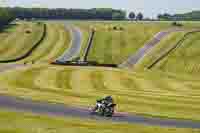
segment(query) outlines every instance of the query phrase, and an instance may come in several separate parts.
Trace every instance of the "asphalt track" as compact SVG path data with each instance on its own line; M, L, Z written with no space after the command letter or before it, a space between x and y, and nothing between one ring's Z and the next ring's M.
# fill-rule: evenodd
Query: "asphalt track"
M95 115L91 115L89 109L80 108L74 107L70 107L63 104L55 104L39 102L34 102L30 100L26 99L17 98L3 95L0 95L0 107L3 108L9 109L16 112L30 112L36 114L42 115L57 116L66 117L70 116L71 117L75 117L91 119L103 121L104 120L112 121L117 122L124 122L142 124L156 126L172 127L181 128L196 128L200 129L200 122L189 121L183 120L161 119L157 118L150 118L138 115L129 114L125 113L117 113L111 118L100 117Z
M160 42L161 40L162 39L168 35L173 32L183 31L183 29L175 28L173 29L168 29L170 30L160 32L155 35L152 40L151 40L140 49L137 52L137 53L131 56L125 61L123 63L118 66L121 68L133 68L135 64L143 58L147 52L148 52Z
M70 61L74 58L78 57L79 54L81 49L82 34L81 32L78 28L73 26L69 23L65 22L62 22L66 25L65 26L70 32L72 40L71 39L71 44L70 48L65 51L63 55L62 55L57 59L59 62L63 62Z

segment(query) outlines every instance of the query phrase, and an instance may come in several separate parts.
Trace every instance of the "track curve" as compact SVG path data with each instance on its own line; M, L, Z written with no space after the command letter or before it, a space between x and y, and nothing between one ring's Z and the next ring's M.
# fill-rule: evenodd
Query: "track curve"
M64 117L71 116L76 117L93 119L98 120L108 120L116 122L124 122L142 124L168 127L185 128L196 128L200 129L200 122L191 121L183 120L162 119L156 118L150 118L138 115L129 114L117 113L111 118L104 118L93 115L91 115L89 110L87 109L67 106L63 104L55 104L39 102L35 102L27 99L16 98L10 96L0 95L0 107L2 108L6 108L14 111L21 112L25 112L23 111L39 114L54 116L60 116Z
M65 51L57 60L57 61L62 62L71 61L73 58L78 57L79 54L81 49L82 33L79 28L75 27L70 24L66 23L64 23L65 26L70 32L72 40L71 39L71 44L70 48Z

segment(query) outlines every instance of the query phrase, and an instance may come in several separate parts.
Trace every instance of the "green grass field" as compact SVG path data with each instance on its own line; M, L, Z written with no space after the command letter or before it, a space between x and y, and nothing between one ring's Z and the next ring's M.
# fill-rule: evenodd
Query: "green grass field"
M30 50L41 37L43 32L43 26L36 23L26 22L21 22L17 25L12 27L1 33L0 34L0 38L2 38L0 49L0 58L1 60L5 60L14 59L21 56ZM32 53L31 55L22 60L18 61L18 63L31 62L47 63L51 60L54 60L63 54L65 50L69 48L71 38L70 35L69 31L65 30L64 24L62 24L51 22L46 22L47 29L45 38L44 39ZM32 31L30 35L25 32L28 30Z
M140 125L124 123L116 123L108 121L97 121L84 119L72 118L68 118L52 117L36 115L28 113L16 113L10 112L4 109L0 109L0 132L3 133L65 133L67 132L74 133L120 133L124 132L131 133L143 133L153 133L157 132L161 133L199 133L200 131L200 130L196 129L187 129L167 128L154 126Z
M84 40L88 40L89 33L90 29L94 28L96 31L95 37L94 38L93 45L89 54L89 60L96 61L100 63L106 63L111 64L109 63L119 64L121 63L134 53L146 43L157 33L164 30L171 28L176 28L171 25L171 22L116 22L103 22L97 21L95 22L76 22L77 26L83 31L84 39ZM183 33L178 32L180 33L173 33L166 38L162 40L159 46L157 47L161 47L156 50L157 53L158 49L162 50L168 48L167 43L170 46L174 45L186 32L181 32ZM195 28L199 28L199 23L197 22L181 22L184 26L180 28L183 28L189 31ZM113 27L122 28L122 30L114 30ZM151 59L155 57L148 53L148 55L152 56L150 60L148 61L152 61L153 60ZM84 45L88 43L83 43ZM83 53L83 48L82 51Z
M35 66L32 68L22 68L22 70L11 71L3 74L1 74L0 80L1 88L0 93L12 95L29 98L36 100L63 103L70 105L83 106L87 107L94 103L96 99L108 95L113 95L118 105L117 110L119 111L136 113L151 116L166 117L182 119L200 120L199 117L200 110L199 101L200 103L199 94L200 90L198 89L200 86L198 78L188 75L178 77L173 75L168 75L164 73L147 72L137 73L131 73L127 71L123 71L112 69L71 67L53 66L42 65L40 66Z
M19 62L28 62L32 61L42 63L46 63L50 61L50 60L54 60L63 54L65 50L67 50L70 44L70 41L71 39L69 31L66 30L63 24L59 24L51 22L47 22L47 32L46 36L42 42L33 52L30 56Z
M44 31L43 24L34 23L30 22L21 22L16 25L17 26L12 26L11 28L4 31L0 33L1 42L0 49L0 60L5 60L14 59L23 55L29 51L41 38ZM27 33L28 32L30 33Z
M186 33L188 33L188 31L172 33L165 38L155 47L148 53L144 56L142 60L134 66L134 70L137 71L141 71L147 68L153 64L158 59L162 59L156 63L152 66L152 69L162 71L169 73L175 73L181 75L187 73L185 74L198 75L199 73L199 56L198 51L199 53L199 47L198 45L200 42L199 40L200 34L199 32L191 34L188 36L186 38L183 42L179 44L177 48L173 50L165 56L163 58L159 58L166 53L181 40ZM195 22L193 26L191 23L187 23L186 27L189 29L193 29L190 27L195 27L198 29L200 28L196 26Z
M1 73L0 78L0 94L6 94L35 100L59 103L63 103L68 105L79 106L87 108L92 105L97 99L107 95L112 95L118 105L116 111L134 113L149 116L168 118L196 120L200 121L199 115L200 113L200 82L198 74L199 70L199 53L198 47L200 33L192 35L175 51L150 70L145 69L164 52L175 44L187 32L179 32L170 34L164 39L153 49L136 65L135 72L109 68L81 67L70 67L50 65L46 64L49 60L54 60L64 52L70 46L70 33L65 28L63 24L54 22L47 22L47 35L43 41L30 56L16 63L32 62L30 61L38 62L34 65L27 65L27 67L20 68ZM101 63L114 63L119 64L130 55L132 55L158 32L171 27L169 22L157 23L159 22L152 23L104 22L82 22L78 21L73 23L83 31L82 49L80 55L82 56L88 40L90 28L96 28L96 34L94 40L94 44L89 55L89 60L95 60ZM68 118L51 118L29 114L19 115L19 113L13 113L6 111L0 111L0 128L0 132L7 133L15 133L36 132L36 130L43 132L64 132L68 131L75 132L125 132L136 132L141 133L166 132L183 133L198 132L198 130L182 129L172 129L139 125L98 122L94 121ZM21 21L19 25L13 26L0 33L0 60L13 58L19 56L29 49L36 40L40 38L41 28L34 23ZM190 29L197 27L199 23L187 22L184 27ZM122 31L113 30L114 26L123 27ZM30 35L24 34L27 29L32 29ZM30 123L31 127L29 126L25 127L26 123Z
M158 59L165 53L169 51L174 45L176 45L179 40L183 38L183 36L188 32L186 31L183 31L179 32L175 32L170 34L160 41L158 45L156 46L141 59L134 67L135 70L143 70L147 68L154 62Z
M170 27L170 23L158 23L160 24L154 23L140 23L132 22L134 23L128 22L118 22L112 23L107 22L103 23L96 23L92 26L96 29L96 33L94 39L93 45L91 51L89 55L89 60L95 60L101 63L110 63L119 64L121 63L131 55L133 54L148 41L158 32L168 28ZM122 31L113 29L114 26L118 27L122 27L123 29Z
M170 55L156 65L155 68L160 70L170 72L182 74L180 73L188 73L193 75L196 74L198 75L200 71L200 59L199 61L200 53L200 45L199 47L200 41L200 33L194 33L187 37L187 39L183 42L181 46L174 51L170 53Z

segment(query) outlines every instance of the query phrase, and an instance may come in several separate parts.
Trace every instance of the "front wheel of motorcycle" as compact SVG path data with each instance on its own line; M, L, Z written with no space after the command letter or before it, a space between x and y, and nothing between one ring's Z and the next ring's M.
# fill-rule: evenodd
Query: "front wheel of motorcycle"
M104 115L104 116L108 117L112 117L114 113L114 109L110 108L112 109L106 109Z

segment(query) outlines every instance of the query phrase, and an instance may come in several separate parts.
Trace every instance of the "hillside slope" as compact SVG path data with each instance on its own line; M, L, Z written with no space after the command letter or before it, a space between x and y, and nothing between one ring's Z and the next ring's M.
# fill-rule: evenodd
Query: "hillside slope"
M71 67L51 66L43 65L41 66L36 66L29 68L21 68L15 71L12 71L1 74L0 81L1 86L0 93L5 94L14 95L27 98L31 98L34 100L39 100L62 103L73 105L86 107L94 103L97 99L106 95L113 95L118 105L117 109L118 111L129 112L154 116L187 119L200 120L198 116L200 108L199 103L200 101L199 96L200 90L198 89L200 86L198 78L187 75L178 77L173 75L168 75L164 73L145 72L141 73L132 73L115 69L89 68Z
M180 47L170 53L169 56L164 59L155 66L155 69L159 69L159 70L172 72L179 73L185 73L195 74L199 74L200 70L200 65L199 67L200 61L200 32L196 33L194 33L188 36L186 40L184 41Z
M170 27L170 23L158 23L160 24L154 23L133 23L121 22L111 23L107 22L109 23L102 23L104 24L99 23L93 24L93 26L96 30L93 45L91 49L91 51L89 55L89 60L95 60L101 63L110 63L119 64L121 63L131 55L133 54L148 41L157 33L161 31Z
M4 33L7 31L0 33L1 38L2 38L1 42L0 51L0 60L8 60L15 59L25 54L42 38L44 30L44 26L43 24L28 22L22 22L18 24L11 29L7 30L11 32Z
M50 61L50 60L54 60L63 54L65 50L69 47L71 38L69 31L68 32L63 24L59 24L55 23L47 22L47 31L46 35L44 39L41 43L33 52L30 56L25 59L19 62L33 62L31 61L38 62L44 62L46 63Z

